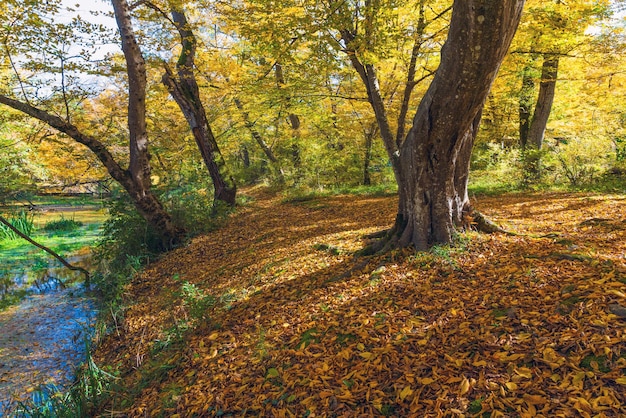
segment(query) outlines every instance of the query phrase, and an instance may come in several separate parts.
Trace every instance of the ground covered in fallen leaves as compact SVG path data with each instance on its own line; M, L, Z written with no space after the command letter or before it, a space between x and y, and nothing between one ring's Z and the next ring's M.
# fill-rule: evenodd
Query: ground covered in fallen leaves
M220 230L199 237L147 267L126 290L127 309L115 330L101 344L95 358L99 365L108 365L119 374L116 392L100 412L104 415L153 416L245 416L289 417L340 416L626 417L626 196L571 194L523 195L477 198L475 206L515 235L464 233L456 247L436 247L427 254L404 250L371 257L356 257L354 253L365 245L364 236L391 226L395 214L396 198L343 196L294 202L252 191L253 201L233 215Z

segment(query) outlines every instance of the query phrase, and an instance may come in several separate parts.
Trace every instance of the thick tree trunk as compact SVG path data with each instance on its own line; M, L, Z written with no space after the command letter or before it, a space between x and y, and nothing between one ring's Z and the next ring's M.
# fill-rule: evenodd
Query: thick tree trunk
M524 0L503 0L496 2L489 0L455 0L448 37L441 53L441 63L434 79L419 106L410 131L400 150L399 207L396 223L387 245L405 246L413 244L417 250L424 250L435 244L452 242L456 228L463 224L465 215L470 211L467 184L471 151L478 128L484 103L501 62L510 44L521 15Z
M166 66L162 80L184 115L190 127L198 148L211 177L214 187L214 200L223 202L231 206L235 204L236 186L234 181L227 171L225 162L206 116L206 112L201 100L199 89L193 69L195 64L196 38L189 26L184 13L177 11L172 11L172 20L179 31L181 42L181 52L176 66L177 70L177 76Z
M543 58L542 71L538 97L528 134L528 143L537 150L541 149L548 121L551 111L554 98L558 72L559 56L546 54Z

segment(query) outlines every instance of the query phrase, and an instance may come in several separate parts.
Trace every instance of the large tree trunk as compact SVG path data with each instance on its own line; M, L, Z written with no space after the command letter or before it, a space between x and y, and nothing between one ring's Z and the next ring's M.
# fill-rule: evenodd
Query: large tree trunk
M452 242L456 228L464 223L465 216L470 210L467 188L471 150L478 128L484 103L519 22L524 0L455 0L453 9L448 38L441 52L441 63L434 79L419 106L410 131L400 150L399 206L396 224L389 237L388 245L406 246L413 244L417 250L424 250L435 244Z
M528 143L537 150L541 149L548 121L551 111L554 98L558 72L559 56L547 54L543 58L542 71L538 97L528 134Z
M181 52L176 66L177 76L173 74L172 70L166 66L162 80L183 113L190 127L199 150L211 177L214 187L214 201L222 201L231 206L235 204L236 188L234 180L227 172L225 162L207 119L205 109L202 103L196 78L194 72L196 44L195 35L189 26L185 14L174 9L172 13L172 20L179 31L181 43Z

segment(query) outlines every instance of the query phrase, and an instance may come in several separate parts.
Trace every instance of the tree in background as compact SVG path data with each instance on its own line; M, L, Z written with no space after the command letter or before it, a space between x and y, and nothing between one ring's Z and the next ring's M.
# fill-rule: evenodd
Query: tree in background
M605 17L608 12L608 4L593 3L586 1L561 2L557 0L549 2L529 2L521 25L522 30L516 39L517 43L511 51L515 54L521 54L526 61L522 73L519 107L519 133L521 149L526 152L526 170L531 179L537 180L541 176L540 156L549 117L553 107L559 70L559 63L562 57L583 54L590 43L590 36L584 35L593 22ZM538 93L534 92L537 78L539 82ZM536 67L536 61L540 61L540 71Z
M619 69L623 54L619 54L622 36L620 26L612 23L607 2L574 1L570 2L542 2L528 1L509 55L505 60L484 112L482 126L474 159L475 174L482 178L501 179L513 186L533 186L545 181L551 184L567 182L575 186L590 182L611 165L611 131L620 124L616 111L621 93L619 87L623 78Z
M226 164L206 114L195 72L195 63L198 41L192 25L188 20L183 4L172 4L160 5L154 2L144 2L148 7L157 12L158 16L170 23L178 31L179 49L179 55L175 65L176 74L167 62L163 62L164 72L162 81L179 107L186 119L206 167L212 180L214 191L214 202L220 201L231 206L235 204L236 186L232 177L227 169ZM171 17L167 15L169 9Z

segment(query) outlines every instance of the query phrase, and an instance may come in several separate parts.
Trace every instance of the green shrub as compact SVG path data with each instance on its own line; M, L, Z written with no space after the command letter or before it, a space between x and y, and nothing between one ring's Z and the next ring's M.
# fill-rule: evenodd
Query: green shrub
M473 193L483 194L496 193L518 190L522 184L523 176L523 170L521 162L521 157L519 149L505 146L499 143L490 142L490 143L479 144L473 151L472 158L469 189Z
M233 209L218 202L214 202L212 195L212 191L199 187L195 188L192 184L166 191L159 194L165 208L172 217L173 221L186 229L190 235L196 235L204 232L208 232L217 228L226 215Z
M569 139L554 149L555 156L558 161L560 170L558 173L568 181L573 186L577 186L592 183L614 163L615 155L612 142L607 139L585 136Z
M77 229L83 226L83 223L74 219L67 219L62 215L60 219L47 222L42 229L46 231L61 232L72 231Z
M188 282L184 282L181 287L184 304L192 320L196 321L199 320L209 320L209 309L215 306L217 299L212 295L207 293L193 284Z

